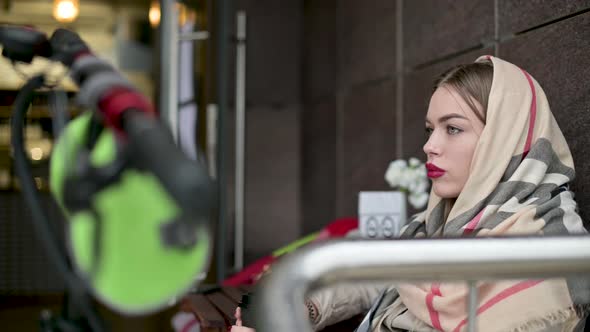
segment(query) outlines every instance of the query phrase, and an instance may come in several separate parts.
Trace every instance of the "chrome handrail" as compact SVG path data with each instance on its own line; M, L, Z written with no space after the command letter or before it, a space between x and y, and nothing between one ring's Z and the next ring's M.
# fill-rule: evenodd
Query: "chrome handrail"
M570 236L562 237L474 238L452 239L427 239L364 241L338 241L306 248L291 254L278 263L271 274L260 285L255 304L257 332L297 332L312 331L304 305L304 296L310 291L336 282L349 281L443 281L562 277L574 275L590 274L590 236Z

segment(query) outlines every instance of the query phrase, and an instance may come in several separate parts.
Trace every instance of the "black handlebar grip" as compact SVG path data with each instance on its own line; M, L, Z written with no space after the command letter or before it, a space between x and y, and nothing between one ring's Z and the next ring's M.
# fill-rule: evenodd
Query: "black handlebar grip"
M191 215L199 217L208 217L213 205L214 193L214 187L205 166L200 162L189 159L174 142L170 133L159 121L138 110L128 110L122 115L123 126L128 138L131 159L138 168L148 169L156 175L167 190L184 210Z
M63 28L57 28L49 39L53 55L66 66L70 67L77 56L82 53L89 53L90 49L77 33Z
M20 26L2 25L0 28L0 43L3 46L2 55L14 61L18 61L27 63L31 63L34 57L37 56L50 57L52 53L52 49L45 33L26 27Z

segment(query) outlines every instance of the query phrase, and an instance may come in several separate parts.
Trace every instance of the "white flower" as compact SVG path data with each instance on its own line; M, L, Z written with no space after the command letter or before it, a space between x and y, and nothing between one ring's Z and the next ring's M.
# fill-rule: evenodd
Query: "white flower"
M424 192L426 192L428 188L428 182L425 178L421 177L416 177L414 181L412 181L408 187L408 189L412 194L416 194Z
M412 170L413 178L414 180L418 180L425 179L425 175L423 173L420 168L413 168Z
M425 166L418 158L410 158L408 162L402 159L396 160L390 163L385 174L385 179L391 187L407 192L409 203L415 208L421 208L427 203L429 195L427 192L429 184L427 177L427 171Z
M413 157L409 159L409 163L410 167L415 168L421 165L421 161L417 158Z
M408 167L408 163L404 160L403 159L399 159L394 161L390 164L391 166L398 168L403 169Z
M419 209L425 206L428 201L429 196L427 192L423 192L419 193L411 193L408 198L409 202L414 208Z
M385 179L391 187L396 187L401 186L401 182L404 176L403 173L407 167L407 163L403 160L397 160L390 163L385 175Z
M402 170L399 182L399 187L403 189L407 190L409 186L413 180L413 171L410 169L406 169Z
M427 177L427 170L424 164L423 164L416 168L416 169L422 178L423 177L425 180Z
M419 168L409 168L404 172L404 176L403 187L408 190L412 192L421 191L425 191L424 184L423 183L426 179Z

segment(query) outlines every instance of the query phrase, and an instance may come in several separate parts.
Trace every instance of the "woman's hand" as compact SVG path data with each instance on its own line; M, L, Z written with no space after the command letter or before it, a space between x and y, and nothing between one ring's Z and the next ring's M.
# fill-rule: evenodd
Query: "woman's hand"
M255 332L255 330L254 329L242 326L241 312L241 308L237 307L234 315L236 319L236 325L233 325L230 331L233 332Z

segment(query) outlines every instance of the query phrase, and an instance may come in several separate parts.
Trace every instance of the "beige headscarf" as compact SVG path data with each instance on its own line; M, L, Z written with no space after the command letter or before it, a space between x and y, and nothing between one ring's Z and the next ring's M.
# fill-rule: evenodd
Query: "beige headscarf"
M495 57L487 56L476 60L490 59L493 64L493 79L487 111L486 123L473 156L469 178L454 204L431 193L427 210L409 223L403 231L403 237L474 236L537 234L568 234L585 232L572 194L567 187L575 176L573 160L568 145L551 112L545 95L541 87L528 73L514 65ZM575 324L586 312L582 299L577 299L574 283L561 279L546 280L522 280L478 283L479 297L477 319L479 331L541 331L550 326L561 324ZM405 284L395 287L400 297L382 313L373 324L392 330L401 320L419 330L465 331L467 323L466 303L467 287L463 284L434 283L430 284Z

